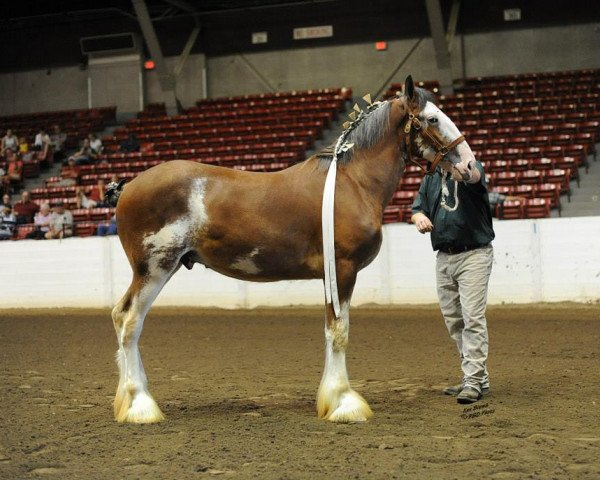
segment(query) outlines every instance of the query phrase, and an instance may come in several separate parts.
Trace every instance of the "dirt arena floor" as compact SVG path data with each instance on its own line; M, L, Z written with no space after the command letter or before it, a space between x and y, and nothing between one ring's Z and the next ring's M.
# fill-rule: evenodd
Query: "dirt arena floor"
M303 479L600 479L600 305L553 305L489 308L491 395L469 408L440 393L441 388L460 379L459 360L435 306L400 308L364 308L352 310L348 366L354 386L365 396L376 414L369 423L343 425L317 420L314 399L323 367L323 314L321 309L289 309L238 311L155 309L148 318L142 338L142 352L152 392L168 419L157 425L124 425L113 422L111 403L117 381L114 332L108 311L4 311L0 316L0 479L54 478L59 479L190 479L214 478Z

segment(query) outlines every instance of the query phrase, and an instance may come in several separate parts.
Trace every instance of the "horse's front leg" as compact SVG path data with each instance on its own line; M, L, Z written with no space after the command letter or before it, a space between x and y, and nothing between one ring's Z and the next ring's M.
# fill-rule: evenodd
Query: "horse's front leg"
M338 277L338 283L340 287L340 299L341 309L340 318L336 318L331 304L326 304L325 347L325 366L317 397L317 409L319 417L330 421L343 423L367 421L373 414L364 398L350 387L346 365L346 349L348 345L350 299L355 279L354 274L350 283L339 281L343 279Z

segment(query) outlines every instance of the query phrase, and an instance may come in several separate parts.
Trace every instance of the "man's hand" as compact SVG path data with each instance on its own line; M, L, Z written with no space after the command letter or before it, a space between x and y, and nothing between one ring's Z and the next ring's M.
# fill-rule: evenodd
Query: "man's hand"
M431 232L433 230L433 226L430 220L427 216L422 213L417 213L412 216L411 220L415 225L418 231L423 234L427 232Z

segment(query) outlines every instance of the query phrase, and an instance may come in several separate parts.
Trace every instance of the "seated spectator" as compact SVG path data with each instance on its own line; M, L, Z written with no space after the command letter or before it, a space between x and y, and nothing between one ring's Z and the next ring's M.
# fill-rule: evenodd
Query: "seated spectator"
M98 138L94 133L90 133L88 136L90 146L93 152L97 155L101 154L103 150L102 140Z
M31 150L29 143L26 138L27 137L20 137L19 139L18 152L19 155L23 161L29 161L33 157L33 153Z
M73 216L71 212L65 209L64 202L58 200L53 206L53 212L50 219L48 232L46 232L45 237L47 239L60 239L72 236L73 234Z
M76 192L77 204L77 208L97 208L106 207L105 200L105 187L104 180L98 178L97 184L89 189L86 194L83 187L77 187Z
M12 239L16 225L16 221L15 216L11 210L8 206L3 206L0 215L0 240Z
M80 168L76 165L76 161L72 157L68 159L68 164L61 169L60 180L52 182L47 182L47 186L50 187L71 186L79 184L80 174Z
M9 194L3 194L2 199L2 201L0 205L0 211L5 206L7 206L11 208L12 211L12 208L11 199Z
M140 145L135 134L130 133L127 139L123 141L120 145L120 151L126 153L136 152L140 150Z
M113 214L109 222L104 222L99 224L97 228L97 235L100 236L112 235L116 235L117 233L116 215Z
M7 163L6 173L2 176L2 183L3 193L10 193L12 188L16 186L19 188L23 180L23 163L19 156L15 152L15 150L8 148L5 152Z
M56 124L52 128L52 132L50 136L51 144L54 154L54 158L60 161L64 160L65 156L65 143L67 139L67 135L61 131L60 125Z
M94 163L97 157L97 155L90 146L90 142L88 138L85 138L82 145L81 149L69 157L69 162L72 158L74 160L76 165L86 165Z
M52 214L51 209L49 203L45 203L41 205L39 212L34 217L35 230L26 235L26 239L38 239L36 240L45 239L46 234L50 228L50 223Z
M39 210L39 206L35 202L31 201L30 194L28 191L24 190L21 194L21 200L14 204L14 210L16 217L17 224L22 224L33 223L34 216Z
M5 135L2 139L0 145L0 156L6 156L6 149L11 149L16 152L18 148L18 140L16 136L11 129L7 129Z
M33 150L40 151L47 150L51 142L50 138L46 131L46 129L42 127L36 135L34 141Z

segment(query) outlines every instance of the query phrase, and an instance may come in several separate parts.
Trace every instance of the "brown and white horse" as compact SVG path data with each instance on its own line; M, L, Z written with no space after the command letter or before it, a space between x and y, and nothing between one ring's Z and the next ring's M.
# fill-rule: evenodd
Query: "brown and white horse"
M191 268L195 262L233 278L262 282L295 279L324 279L324 267L321 216L324 184L328 168L333 160L331 148L285 170L271 173L246 172L189 161L170 161L146 170L122 189L113 185L108 194L118 201L116 214L119 236L133 272L133 278L128 290L111 312L119 346L117 354L120 376L114 404L115 418L121 422L146 423L161 421L164 416L149 392L138 344L145 317L159 292L181 265ZM337 178L335 184L335 267L341 314L335 315L331 302L326 302L325 340L326 346L325 367L317 398L318 417L337 422L365 421L373 414L362 396L350 388L345 359L348 340L350 299L358 272L374 259L380 248L383 210L393 195L403 171L407 153L439 162L461 181L469 178L473 156L466 142L452 122L430 100L427 91L415 88L410 76L406 83L404 96L372 104L343 133L348 148L337 156Z

